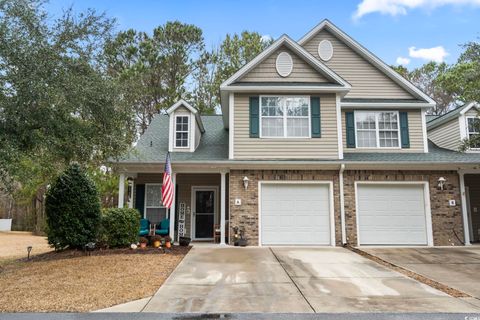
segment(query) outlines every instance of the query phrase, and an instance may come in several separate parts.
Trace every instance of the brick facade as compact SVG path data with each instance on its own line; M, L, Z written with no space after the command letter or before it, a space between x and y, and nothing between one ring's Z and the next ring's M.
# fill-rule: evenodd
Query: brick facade
M463 241L463 228L461 208L461 201L458 174L454 171L385 171L345 170L344 176L345 212L346 216L347 242L353 245L357 245L355 201L355 194L354 181L428 181L429 185L434 246L461 245ZM338 171L306 170L231 170L229 182L230 194L230 235L233 235L232 227L239 227L244 229L249 245L258 245L258 181L311 181L320 180L333 182L334 194L335 237L337 245L341 245L340 204L338 177ZM440 176L447 178L447 182L444 190L439 190L436 185ZM244 189L243 179L246 175L249 179L248 191ZM456 207L449 206L449 200L456 200ZM239 207L235 205L235 199L241 199L242 203ZM234 241L231 236L230 241Z

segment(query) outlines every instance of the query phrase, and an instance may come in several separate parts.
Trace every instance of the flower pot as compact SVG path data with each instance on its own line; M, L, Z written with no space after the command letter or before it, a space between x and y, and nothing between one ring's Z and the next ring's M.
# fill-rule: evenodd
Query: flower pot
M180 237L179 240L179 245L182 246L188 246L190 244L191 240L191 238L189 237Z
M243 247L247 246L247 240L245 239L239 239L238 244L239 246Z
M169 248L167 249L171 248L171 242L167 241L165 244L166 248Z
M140 248L145 249L147 245L147 243L142 243L144 242L140 243Z
M156 248L160 247L161 243L159 240L157 240L153 242L153 247Z
M0 219L0 231L11 231L12 219Z

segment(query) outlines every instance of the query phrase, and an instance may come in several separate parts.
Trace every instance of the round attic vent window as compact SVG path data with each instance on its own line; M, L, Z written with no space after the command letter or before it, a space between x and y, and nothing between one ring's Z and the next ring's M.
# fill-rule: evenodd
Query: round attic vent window
M283 77L286 77L290 75L293 69L293 62L292 58L290 54L286 52L282 52L277 56L276 63L276 69L279 75Z
M327 61L331 59L333 55L333 48L332 43L328 40L322 40L319 44L318 49L318 53L320 57L322 60Z

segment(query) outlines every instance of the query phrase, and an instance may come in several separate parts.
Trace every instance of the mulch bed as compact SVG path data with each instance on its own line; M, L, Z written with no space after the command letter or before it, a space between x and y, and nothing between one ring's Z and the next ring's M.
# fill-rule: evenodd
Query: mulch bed
M408 277L418 281L429 286L445 293L453 297L459 298L466 297L472 297L469 295L459 290L455 289L436 281L404 268L391 263L378 257L368 253L355 247L347 246L346 248L360 255L388 268L405 275Z

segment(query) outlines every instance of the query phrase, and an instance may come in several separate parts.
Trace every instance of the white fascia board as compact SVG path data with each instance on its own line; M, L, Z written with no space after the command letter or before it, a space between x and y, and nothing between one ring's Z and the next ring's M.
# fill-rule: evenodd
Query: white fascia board
M220 85L220 89L223 90L251 70L282 45L285 45L297 54L301 56L306 60L318 71L322 72L339 84L346 88L350 89L351 85L332 70L322 63L294 41L286 35L283 35L278 39L273 44L258 55L229 78Z
M176 103L166 110L167 114L170 114L178 108L178 107L183 106L185 107L194 114L198 114L198 110L182 99L176 102Z
M426 94L400 75L372 53L328 20L324 20L305 35L297 43L302 46L320 31L326 27L336 36L343 41L355 51L366 59L382 71L393 80L395 81L411 93L420 97L433 106L435 106L436 102Z
M480 109L480 105L476 102L471 102L467 104L460 113L462 115L463 115L467 112L474 107L478 109Z
M275 86L264 85L252 86L237 86L233 85L231 86L227 86L223 88L224 91L235 92L287 92L285 91L292 92L303 92L307 90L315 92L347 92L351 89L345 87L337 86L322 87L305 85L299 86L291 86L287 85Z
M404 108L431 108L435 105L428 103L409 103L405 102L395 103L384 103L364 102L341 102L342 108L353 108L376 109L382 108L394 109L398 109L399 107Z

